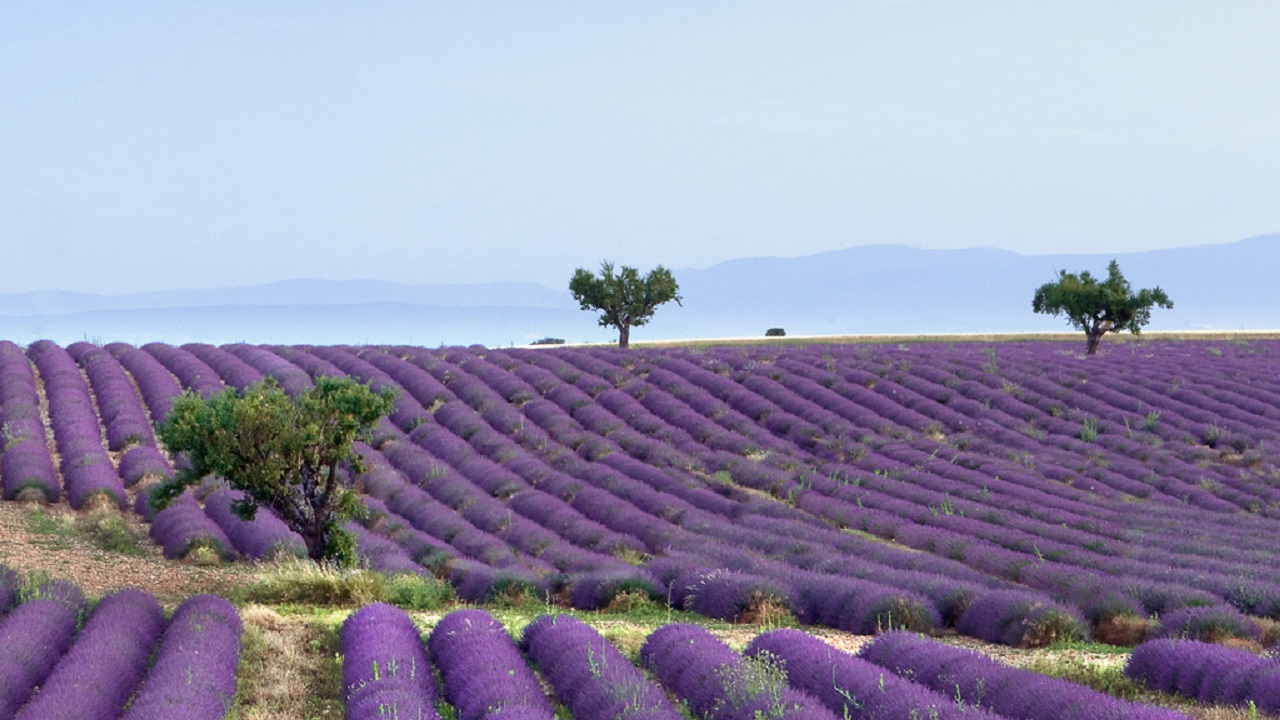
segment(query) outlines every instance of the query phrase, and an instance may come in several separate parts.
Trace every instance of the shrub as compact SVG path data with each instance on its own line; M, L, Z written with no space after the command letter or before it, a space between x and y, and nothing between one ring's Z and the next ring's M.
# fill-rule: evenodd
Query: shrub
M773 327L766 330L765 335L767 337L782 337L786 335L786 332L784 328L777 327Z

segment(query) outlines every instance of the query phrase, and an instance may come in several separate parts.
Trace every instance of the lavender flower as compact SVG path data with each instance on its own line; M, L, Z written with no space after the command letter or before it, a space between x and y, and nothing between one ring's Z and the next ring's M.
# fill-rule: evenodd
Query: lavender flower
M58 720L71 717L86 720L115 720L146 673L148 661L164 626L163 610L151 595L137 589L123 589L110 594L100 602L74 644L41 685L39 693L17 715L18 720Z
M545 694L514 643L502 625L482 610L456 610L439 621L428 639L427 646L432 661L442 677L445 698L456 708L458 720L480 720L484 718L508 718L512 712L544 720L551 720L553 713Z
M750 657L772 657L784 667L790 684L816 697L837 716L852 720L884 718L933 718L937 720L985 719L994 720L997 716L982 709L957 704L953 696L946 696L887 672L884 668L853 655L839 651L820 639L798 630L778 629L759 635L748 646L744 654Z
M227 560L234 556L233 544L223 531L206 515L193 494L189 490L172 501L166 508L155 515L151 522L150 537L164 549L167 558L181 558L197 548L207 548ZM140 499L147 496L143 494Z
M1121 701L1110 696L1074 683L1007 666L977 652L946 645L912 633L899 631L879 636L860 651L860 657L940 693L945 693L966 704L988 708L1004 716L1024 720L1041 720L1052 717L1056 720L1188 720L1186 715L1176 711Z
M418 631L411 618L402 610L386 604L378 603L365 606L348 616L340 631L343 663L344 701L348 720L362 720L366 718L439 718L434 706L438 699L433 675Z
M224 599L209 595L197 595L187 599L178 607L163 634L152 667L122 720L168 720L178 717L188 720L220 720L225 717L236 692L236 671L239 659L242 624L234 607Z
M746 659L700 626L676 623L663 626L649 635L640 651L641 661L655 673L664 686L678 697L688 702L691 709L708 720L832 720L836 717L814 697L788 686L785 669L771 658Z
M216 523L231 542L237 552L246 557L254 559L263 559L279 553L306 558L306 548L302 538L293 531L268 507L258 507L252 521L244 520L235 513L233 505L244 497L244 492L222 488L213 492L204 499L204 513Z
M37 599L26 602L10 613L0 623L0 676L0 717L12 717L31 695L36 686L42 683L61 657L71 646L76 627L76 612L65 604L53 599Z
M543 615L533 620L523 631L521 646L554 688L557 700L565 705L578 720L675 720L681 717L662 691L594 629L574 617Z

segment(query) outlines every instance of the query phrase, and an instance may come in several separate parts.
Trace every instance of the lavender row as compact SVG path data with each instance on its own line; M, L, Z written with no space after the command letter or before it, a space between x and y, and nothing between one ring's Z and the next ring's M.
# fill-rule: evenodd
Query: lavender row
M187 343L180 348L188 352L216 372L226 386L242 392L248 387L263 379L263 373L236 355L223 349L203 343Z
M146 416L136 389L125 370L114 356L95 345L85 342L76 342L66 348L68 353L84 371L95 399L100 419L104 426L109 450L119 451L136 444L156 444L150 423Z
M137 508L142 516L151 518L149 533L152 540L162 547L166 557L173 559L182 558L198 550L208 551L224 559L232 559L236 553L234 544L223 530L205 512L192 491L186 491L173 500L167 507L152 516L147 494L139 494Z
M210 397L222 391L227 387L216 371L187 350L162 343L154 342L144 345L141 349L152 357L179 381L182 387L190 390L203 397ZM153 411L153 418L162 419L165 415L155 416Z
M53 464L46 441L46 431L41 415L36 380L30 361L21 348L9 341L0 341L0 427L3 431L0 435L3 453L0 457L0 476L3 480L3 499L10 500L27 495L36 495L48 502L55 502L61 497L62 487Z
M378 603L365 606L348 616L339 633L343 660L343 691L346 719L361 720L376 718L439 718L435 705L438 699L432 669L428 663L420 635L412 620L404 611L389 605Z
M211 492L204 500L204 512L222 531L239 554L250 559L263 559L282 554L297 557L306 557L307 553L305 543L299 535L290 529L270 508L258 507L252 520L245 520L236 513L234 506L245 497L243 492L224 487Z
M312 386L312 380L306 372L275 353L264 347L240 343L224 346L222 349L234 355L263 375L274 378L289 396L296 397Z
M593 628L571 616L541 615L524 628L520 646L554 689L556 697L579 720L677 720L681 716L662 691Z
M858 631L866 631L895 622L923 629L936 626L937 616L917 599L906 599L900 591L873 585L827 578L827 585L836 585L839 590L812 594L805 598L799 614ZM734 619L744 614L760 595L778 598L794 609L801 605L800 592L780 587L777 582L768 582L759 576L735 572L718 572L707 566L696 564L678 571L672 579L672 601L715 617ZM463 383L464 375L444 362L437 362L432 370L457 383L455 388L478 404L487 400L481 389ZM848 614L843 617L833 611L821 616L810 598L820 594L829 605L832 595L843 604L837 607L862 608L859 614ZM626 479L615 474L607 479L611 489L616 492L620 481ZM480 370L485 365L477 360L467 364L468 372ZM519 393L521 389L517 383L506 386L507 394ZM580 405L579 410L590 409L589 398ZM498 380L502 375L491 375L491 382ZM864 587L873 593L869 597L866 590L857 587ZM473 437L483 430L470 432ZM440 411L450 406L447 402Z
M29 346L28 353L40 374L48 400L50 421L61 460L60 467L70 505L79 510L94 496L107 497L122 509L128 501L121 479L103 446L102 427L94 403L79 366L67 351L49 341L39 341Z
M782 588L775 582L765 582L762 577L741 573L717 572L703 564L680 569L671 580L673 602L715 617L734 619L749 611L760 596L779 598L792 607L799 603L795 598L799 593ZM931 610L924 610L928 603L905 598L901 592L864 583L836 581L841 590L834 594L849 606L859 605L865 609L859 614L841 618L831 615L829 621L844 623L838 626L864 631L894 621L893 612L898 611L897 621L904 625L924 629L936 625L936 612L930 620ZM432 370L457 384L453 387L479 405L487 400L484 389L471 384L464 384L465 375L445 362L437 362ZM609 472L598 479L584 475L592 484L603 483L616 493L627 476ZM552 488L547 469L537 479L539 487ZM610 503L602 499L593 501L587 505L598 508L608 507ZM516 381L505 388L509 395L522 391ZM468 364L468 372L483 369L483 363L476 361ZM447 401L436 414L438 418L451 405ZM473 437L483 432L483 428L467 433ZM653 525L653 519L645 518L641 523ZM639 523L631 522L629 526L635 529ZM615 506L618 501L609 498ZM419 434L425 427L414 432Z
M123 368L127 369L137 386L154 424L159 424L167 417L177 396L181 394L182 387L170 371L149 353L125 343L117 342L106 345L104 349L118 360Z
M688 703L691 710L707 720L753 720L759 718L774 720L833 720L836 716L814 697L788 685L785 671L776 664L745 658L701 626L676 623L663 626L649 635L640 651L640 659L670 692Z
M98 603L83 630L40 687L40 691L16 716L18 720L55 720L71 717L87 720L113 720L118 717L146 673L150 656L165 625L164 613L157 601L150 595L135 588L113 592Z
M854 720L887 720L891 718L930 718L936 720L997 720L1001 717L981 707L958 704L954 696L941 694L909 680L885 672L884 668L854 655L839 651L824 641L799 630L779 629L758 635L745 649L746 656L776 663L785 669L788 682L793 686L817 698L838 717Z
M899 631L878 636L860 652L862 658L940 693L945 693L968 705L987 708L1007 717L1025 720L1038 720L1049 717L1062 720L1188 720L1185 714L1171 710L1127 702L1074 683L1007 666L977 652L954 647L911 633Z
M23 603L0 621L0 648L5 649L0 655L0 717L12 717L50 673L58 661L71 646L77 626L77 612L65 603L52 599L37 599Z
M438 670L443 683L445 699L454 706L458 720L478 720L501 717L505 720L551 720L553 712L545 694L517 647L502 625L483 610L458 610L448 614L438 622L427 641L431 661Z
M20 591L23 585L23 579L16 571L0 562L0 619L18 604L20 599Z
M176 717L192 720L220 720L226 716L236 691L236 672L239 660L242 623L234 607L224 599L210 595L198 595L187 599L177 608L163 634L150 671L122 720L165 720Z
M1280 662L1275 658L1264 658L1248 651L1216 644L1190 640L1156 639L1138 645L1133 651L1125 668L1126 675L1155 690L1182 695L1206 704L1241 705L1253 704L1257 710L1268 713L1280 713Z

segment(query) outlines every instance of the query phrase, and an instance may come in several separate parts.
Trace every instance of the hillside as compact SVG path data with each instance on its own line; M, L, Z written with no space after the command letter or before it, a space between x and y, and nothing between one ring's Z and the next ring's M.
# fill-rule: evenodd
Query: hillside
M1108 658L1082 669L1059 655L1019 654L1040 669L1106 688L1127 698L1159 698L1118 675L1121 659L1146 639L1179 636L1227 642L1249 657L1280 636L1280 588L1272 574L1280 494L1276 486L1280 393L1272 368L1280 343L1271 340L1145 341L1109 345L1099 357L1082 357L1078 342L771 345L678 349L525 349L224 345L0 343L0 421L6 429L0 472L4 498L42 498L51 508L5 502L2 564L67 577L96 596L120 584L139 586L153 599L187 608L191 594L212 589L237 601L219 610L246 623L244 656L237 656L245 694L283 683L248 678L269 668L272 653L294 654L299 702L335 697L332 659L344 610L292 608L318 594L334 605L328 584L354 582L341 607L394 598L418 609L427 628L458 600L501 609L508 632L552 609L593 618L633 660L651 630L680 619L745 643L743 623L796 624L824 638L877 635L896 627L972 646L1066 650L1091 637L1090 651ZM230 491L210 482L160 511L139 490L175 468L152 431L182 388L208 394L273 376L288 391L336 373L399 390L396 410L360 447L366 470L356 478L369 513L348 527L370 572L345 580L292 576L263 559L290 539L268 512L248 524L229 513ZM0 615L19 623L51 595L82 611L84 604L67 586L13 592L13 578L0 569ZM124 535L148 535L138 559L118 563L81 541L106 535L98 517L124 517Z

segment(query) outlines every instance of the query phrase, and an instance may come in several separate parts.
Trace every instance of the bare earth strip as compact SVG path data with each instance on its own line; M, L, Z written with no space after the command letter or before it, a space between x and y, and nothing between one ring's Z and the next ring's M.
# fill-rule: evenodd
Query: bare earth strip
M202 567L165 560L159 548L148 543L143 545L147 555L136 557L102 551L81 537L42 534L31 531L28 517L38 510L53 518L63 513L72 518L75 513L64 505L45 506L18 502L0 502L0 563L27 574L37 573L73 581L92 597L99 597L121 587L136 587L151 593L164 604L172 606L189 596L208 592L222 594L232 586L251 577L251 570L248 566ZM141 524L135 515L125 514L126 522Z

